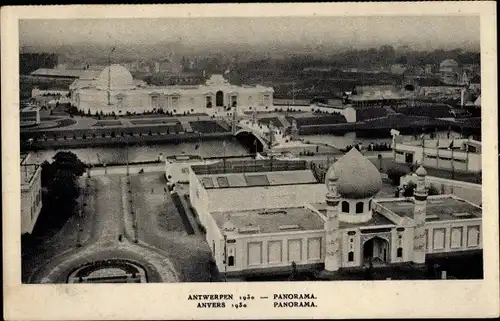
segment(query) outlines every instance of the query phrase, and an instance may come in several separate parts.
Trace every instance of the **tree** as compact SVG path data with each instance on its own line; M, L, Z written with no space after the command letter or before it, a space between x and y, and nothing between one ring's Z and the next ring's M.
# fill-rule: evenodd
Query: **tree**
M399 185L401 177L410 173L410 168L407 166L402 164L396 163L392 163L390 167L388 168L387 172L388 178L392 180L393 185Z
M298 279L299 275L299 272L298 274L296 263L293 261L291 264L292 268L292 272L289 278L289 281L293 281Z
M405 185L403 192L403 196L406 197L412 197L414 193L415 187L416 189L416 184L414 182L410 181L407 185Z
M77 178L84 173L86 166L83 162L81 162L75 154L71 152L61 151L54 156L52 163L46 161L42 163L42 172L41 174L42 186L46 192L43 194L43 210L36 229L47 230L62 226L70 216L74 214L76 200L80 193L77 183Z
M428 195L432 196L433 195L439 195L441 194L438 188L432 184L431 184L428 189Z

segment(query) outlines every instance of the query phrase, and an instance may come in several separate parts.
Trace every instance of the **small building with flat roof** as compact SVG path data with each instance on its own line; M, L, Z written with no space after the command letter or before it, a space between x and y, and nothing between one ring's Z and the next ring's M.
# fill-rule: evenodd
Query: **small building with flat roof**
M393 139L392 145L394 161L398 163L417 164L427 167L457 171L458 172L480 172L482 169L482 164L481 157L482 153L481 142L476 140L450 137L449 138L427 139L424 137L420 140L408 142L404 142L399 138L402 136L396 135Z
M429 197L426 205L425 228L425 250L427 254L445 253L480 249L482 245L481 237L482 209L476 205L452 195L440 195ZM381 211L386 211L387 214L414 220L415 206L413 198L401 198L389 200L378 200L378 206Z

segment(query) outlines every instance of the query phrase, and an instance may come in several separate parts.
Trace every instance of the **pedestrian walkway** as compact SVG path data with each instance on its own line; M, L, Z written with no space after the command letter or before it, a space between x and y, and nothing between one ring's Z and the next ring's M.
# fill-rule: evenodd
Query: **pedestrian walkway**
M285 116L281 115L279 116L278 117L278 118L280 122L284 128L288 128L292 126L291 125L290 123Z
M185 131L185 132L189 133L193 132L193 130L189 122L190 121L181 120L181 124Z

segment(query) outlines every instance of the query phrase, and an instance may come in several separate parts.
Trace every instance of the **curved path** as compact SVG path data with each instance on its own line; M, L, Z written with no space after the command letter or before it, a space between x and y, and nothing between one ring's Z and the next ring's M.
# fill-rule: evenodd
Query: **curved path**
M179 282L179 277L168 257L164 252L146 244L132 242L133 236L124 232L131 229L126 227L124 218L127 214L128 193L122 194L124 183L123 176L94 176L95 190L90 197L94 199L88 200L95 206L92 206L94 222L90 237L83 247L61 253L35 270L29 278L29 283L66 283L67 276L75 269L86 263L98 260L126 259L137 263L145 268L148 276L148 282ZM125 236L120 242L119 235Z

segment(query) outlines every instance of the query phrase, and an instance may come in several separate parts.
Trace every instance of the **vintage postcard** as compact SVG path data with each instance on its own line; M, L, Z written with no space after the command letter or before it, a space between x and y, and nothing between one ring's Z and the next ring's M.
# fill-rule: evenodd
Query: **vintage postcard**
M5 318L10 320L225 319L455 317L493 317L499 314L498 218L496 14L494 2L385 2L282 4L136 5L2 7L2 178Z

